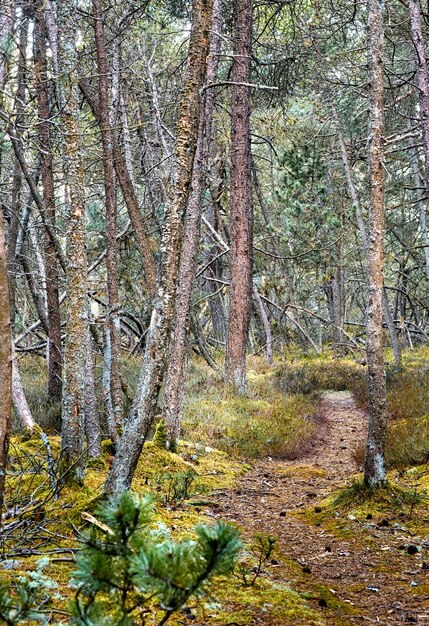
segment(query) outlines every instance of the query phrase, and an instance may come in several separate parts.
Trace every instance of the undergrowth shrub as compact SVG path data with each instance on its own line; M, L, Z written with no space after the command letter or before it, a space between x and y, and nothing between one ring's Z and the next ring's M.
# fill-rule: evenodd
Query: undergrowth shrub
M255 458L267 456L290 459L299 456L307 447L316 434L317 429L313 416L315 412L315 404L313 398L304 396L285 396L278 393L272 395L270 401L243 397L230 397L214 400L198 400L187 404L183 428L183 438L208 444L220 449L234 456L243 456L249 458Z
M330 360L321 358L307 361L303 360L296 363L289 363L278 369L276 373L276 379L278 387L284 392L290 394L308 394L320 392L326 390L340 391L353 389L355 385L362 381L365 385L366 377L366 370L362 365L350 360L342 359Z
M207 494L209 490L208 486L201 482L196 471L191 469L181 472L169 472L161 474L156 480L157 490L160 496L162 504L177 508L187 501L203 494Z
M409 366L405 357L404 368L399 371L387 369L386 374L388 422L386 445L386 461L387 467L400 469L412 465L423 464L429 460L429 370L427 365ZM351 389L357 405L362 408L367 408L368 396L367 387L365 382L360 381ZM355 458L358 465L362 465L364 454L363 446L358 446L355 452Z
M71 583L75 591L75 599L72 605L74 615L69 623L79 626L130 626L137 623L162 626L193 597L203 594L206 587L215 576L230 574L241 547L237 532L231 525L220 522L213 526L199 525L194 529L193 538L174 542L166 525L153 526L154 512L150 497L138 498L124 493L99 509L95 517L87 515L86 519L91 522L91 530L80 537L84 547L77 557L76 567ZM0 616L8 626L32 623L47 623L46 616L52 608L57 590L39 572L38 576L19 581L13 594L4 586L0 588Z

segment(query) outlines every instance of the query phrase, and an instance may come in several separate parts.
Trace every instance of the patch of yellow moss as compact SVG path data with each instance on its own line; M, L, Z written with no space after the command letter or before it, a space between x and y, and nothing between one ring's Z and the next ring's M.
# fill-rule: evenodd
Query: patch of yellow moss
M307 479L315 478L320 477L326 477L327 473L324 469L315 466L311 464L307 464L295 465L288 467L279 467L275 469L275 472L280 475L286 477L301 477Z

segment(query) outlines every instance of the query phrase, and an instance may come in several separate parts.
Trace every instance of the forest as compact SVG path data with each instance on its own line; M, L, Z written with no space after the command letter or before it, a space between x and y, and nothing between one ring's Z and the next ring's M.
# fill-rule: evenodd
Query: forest
M0 624L103 626L252 626L350 626L368 624L429 624L429 3L414 0L0 0Z

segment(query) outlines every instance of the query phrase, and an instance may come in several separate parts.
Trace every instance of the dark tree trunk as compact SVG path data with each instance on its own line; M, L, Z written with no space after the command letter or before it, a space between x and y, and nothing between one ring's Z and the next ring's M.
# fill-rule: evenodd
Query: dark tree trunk
M109 93L107 60L104 36L102 0L93 0L95 37L99 77L99 102L100 126L103 150L103 158L104 180L106 215L106 246L107 292L106 325L106 332L109 336L110 348L110 360L107 364L110 370L110 391L115 425L121 424L123 420L123 403L120 379L120 325L118 313L119 305L119 298L117 272L116 237L117 225L117 211L115 177L113 158L113 145L109 114Z
M41 168L41 174L46 220L55 228L55 198L53 168L53 158L51 144L50 115L46 47L47 32L43 14L37 11L35 26L35 60L38 110L39 114L39 133ZM49 235L45 233L46 296L47 302L48 334L48 394L50 399L60 401L62 396L62 359L61 336L61 322L58 285L58 265L54 246Z
M9 294L7 269L6 250L3 227L3 220L0 213L0 528L4 501L5 481L5 476L9 445L11 421L11 400L12 378L12 358L11 349L12 343L10 317Z
M232 80L236 84L232 86L231 151L230 231L231 235L230 258L230 300L225 365L225 380L242 393L246 392L246 348L251 308L252 256L252 235L253 221L251 177L250 128L250 89L239 83L250 83L252 35L252 0L235 0L234 11L234 40Z
M154 296L156 289L156 267L152 251L151 243L146 233L140 211L133 181L117 139L113 133L112 138L113 159L117 177L133 228L139 250L142 258L145 277L146 287L149 295ZM101 126L101 117L99 103L87 81L81 80L79 84L82 92L84 95L98 124Z

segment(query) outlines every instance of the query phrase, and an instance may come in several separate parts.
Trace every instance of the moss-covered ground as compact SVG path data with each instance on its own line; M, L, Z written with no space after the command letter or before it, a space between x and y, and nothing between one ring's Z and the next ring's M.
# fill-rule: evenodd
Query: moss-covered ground
M425 462L429 457L427 361L429 356L427 348L406 353L401 371L388 370L389 428L388 443L389 483L386 489L373 494L362 487L359 474L365 430L365 366L357 359L287 355L270 368L258 357L249 362L249 394L238 398L223 386L221 375L197 358L191 362L186 390L183 435L177 454L158 448L153 441L146 443L132 486L136 493L152 493L157 501L158 520L171 528L176 539L190 534L197 523L226 519L239 526L244 542L243 559L255 568L251 547L255 534L274 535L278 541L274 554L264 565L254 586L246 586L241 578L233 576L215 581L208 595L190 604L188 612L171 619L171 624L264 625L326 624L339 625L362 623L379 601L385 622L394 624L423 617L429 592L426 565L429 561L429 468ZM103 456L88 463L84 486L61 487L56 498L45 500L52 487L46 446L37 434L28 440L17 434L12 441L8 483L8 501L18 508L5 520L6 530L16 521L16 528L4 534L4 555L8 569L0 570L0 577L11 587L20 575L34 571L43 555L50 559L42 571L58 585L59 598L51 600L57 611L51 614L51 623L64 623L73 591L67 584L74 566L77 533L86 525L83 512L94 512L112 457L109 441L103 445ZM58 407L48 406L41 390L40 364L26 358L23 374L33 411L45 430L54 430ZM58 435L48 436L53 458L57 459L61 445ZM136 363L127 363L127 380L132 391L136 375ZM326 388L340 393L325 397Z

